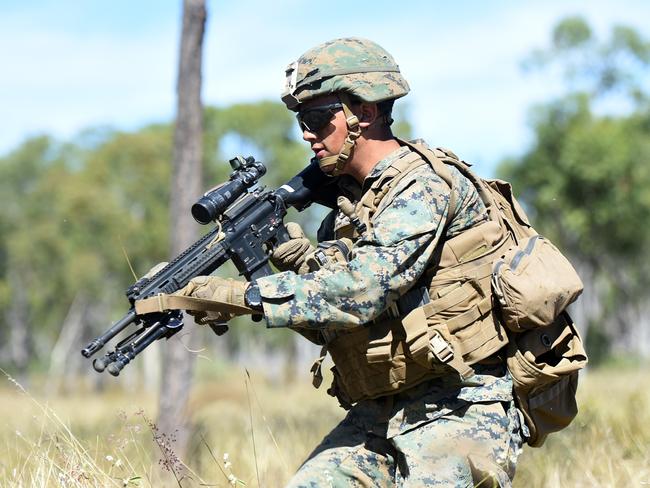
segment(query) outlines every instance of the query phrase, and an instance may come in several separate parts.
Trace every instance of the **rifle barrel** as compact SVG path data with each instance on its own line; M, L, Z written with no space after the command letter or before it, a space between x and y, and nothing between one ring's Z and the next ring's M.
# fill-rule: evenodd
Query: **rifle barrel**
M81 352L84 357L89 358L103 347L106 343L130 324L136 319L135 309L132 308L124 317L117 322L106 332L89 343Z

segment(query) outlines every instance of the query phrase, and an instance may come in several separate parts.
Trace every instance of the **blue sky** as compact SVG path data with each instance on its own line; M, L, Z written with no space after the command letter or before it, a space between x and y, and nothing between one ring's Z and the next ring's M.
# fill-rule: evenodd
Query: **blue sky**
M548 99L562 89L557 80L549 76L523 74L518 63L534 48L544 46L554 24L565 15L582 14L601 35L616 23L629 24L650 38L650 1L573 1L443 1L303 2L295 0L257 1L208 1L209 17L205 47L203 98L206 105L279 98L285 66L307 49L330 38L353 35L373 39L393 54L411 85L412 93L406 98L416 134L433 144L445 146L490 172L496 160L523 150L530 137L526 116L531 105ZM66 140L87 127L106 125L129 131L151 122L170 120L174 112L175 80L182 0L97 1L65 0L4 1L0 3L0 155L8 152L28 136L44 132Z

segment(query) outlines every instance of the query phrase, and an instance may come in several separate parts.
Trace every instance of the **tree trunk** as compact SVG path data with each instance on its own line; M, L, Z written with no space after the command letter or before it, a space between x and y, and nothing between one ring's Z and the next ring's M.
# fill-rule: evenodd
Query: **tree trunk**
M29 310L27 293L27 289L18 273L14 271L9 273L10 288L13 292L11 303L6 312L5 320L8 325L8 336L9 356L14 369L13 373L23 384L27 381L26 374L30 356L30 335Z
M77 353L76 349L81 342L81 337L84 324L87 306L88 306L87 299L80 291L74 298L69 308L68 312L60 330L59 336L52 350L50 357L50 364L46 389L48 395L53 395L61 391L68 392L71 380L78 371L77 367L80 355Z
M640 306L639 321L636 325L637 334L636 337L636 343L640 356L645 359L650 358L650 322L649 318L650 307L645 303Z
M198 238L197 226L190 216L189 209L201 192L202 158L202 132L201 73L202 47L206 17L205 0L183 0L183 19L177 87L177 114L174 138L173 170L170 207L171 221L171 255L176 256ZM176 449L181 458L186 452L189 430L189 424L186 411L193 372L194 357L185 345L192 323L191 318L186 317L184 330L167 342L164 352L159 407L158 428L164 433L177 438ZM184 334L184 341L178 337Z

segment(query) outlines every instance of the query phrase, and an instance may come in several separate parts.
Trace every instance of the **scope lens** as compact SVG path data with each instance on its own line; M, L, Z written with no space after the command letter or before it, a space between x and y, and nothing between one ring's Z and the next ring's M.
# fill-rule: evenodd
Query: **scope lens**
M204 225L208 224L221 216L247 189L254 185L265 172L266 168L262 163L254 161L251 157L251 161L235 170L231 176L230 181L219 185L211 190L192 206L191 212L196 221Z
M215 207L211 199L207 197L203 197L191 207L191 211L192 215L197 222L203 225L209 224L216 216Z

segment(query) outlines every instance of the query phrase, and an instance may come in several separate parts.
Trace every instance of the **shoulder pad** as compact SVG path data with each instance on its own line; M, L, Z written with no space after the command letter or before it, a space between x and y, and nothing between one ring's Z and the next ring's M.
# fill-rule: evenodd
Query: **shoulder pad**
M448 163L450 159L454 162L458 162L467 167L471 167L472 163L462 160L452 151L449 149L441 147L436 147L433 151L435 155L444 161L446 160Z
M433 151L435 155L441 158L443 158L448 157L456 160L460 160L460 159L454 152L449 149L441 147L436 147Z
M430 147L424 139L420 138L415 138L417 139L412 139L408 141L410 143L415 145L419 145L423 146L428 149L430 149Z

